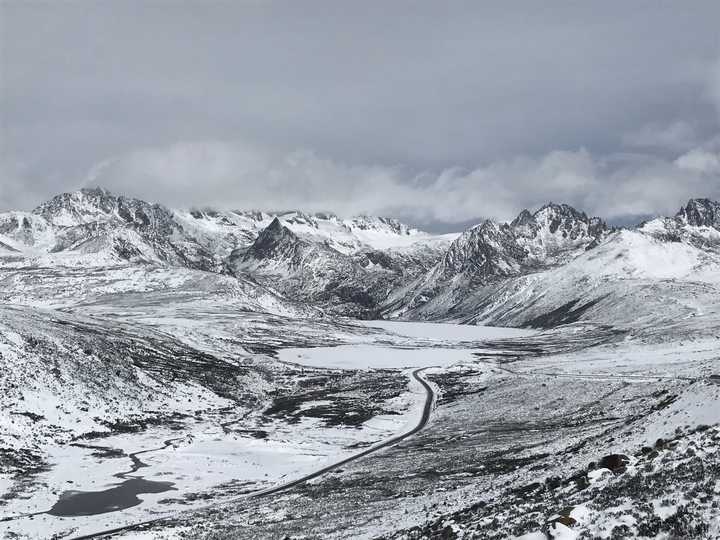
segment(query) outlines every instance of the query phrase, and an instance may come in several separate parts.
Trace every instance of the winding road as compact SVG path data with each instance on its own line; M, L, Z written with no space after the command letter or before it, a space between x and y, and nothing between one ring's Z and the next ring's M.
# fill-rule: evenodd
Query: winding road
M406 432L376 444L358 453L308 474L294 480L265 489L256 491L241 497L242 499L267 497L287 490L328 473L352 462L396 444L408 438L422 430L428 423L436 398L435 392L421 373L429 367L425 367L412 370L411 375L425 390L426 396L421 417L419 421L413 428ZM75 537L71 540L84 540L101 538L124 532L142 530L172 518L171 515L142 522L81 536ZM206 509L213 505L207 507L194 509L196 511ZM225 503L233 501L222 501Z

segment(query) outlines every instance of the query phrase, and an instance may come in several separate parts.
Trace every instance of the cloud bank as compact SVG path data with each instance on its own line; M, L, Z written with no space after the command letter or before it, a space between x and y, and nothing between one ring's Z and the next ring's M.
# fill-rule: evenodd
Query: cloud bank
M521 157L498 161L472 169L452 168L435 172L427 171L413 172L403 167L354 165L331 160L308 150L282 152L240 141L201 141L177 143L166 147L146 149L100 163L92 169L85 182L88 186L100 185L114 191L178 206L194 205L241 209L299 209L307 211L334 211L344 216L365 213L408 217L417 222L437 222L456 223L479 217L510 219L524 207L533 208L549 201L566 202L593 214L609 218L674 212L687 198L704 196L720 198L720 138L709 141L670 160L646 154L624 153L598 158L585 149L551 152L537 158Z

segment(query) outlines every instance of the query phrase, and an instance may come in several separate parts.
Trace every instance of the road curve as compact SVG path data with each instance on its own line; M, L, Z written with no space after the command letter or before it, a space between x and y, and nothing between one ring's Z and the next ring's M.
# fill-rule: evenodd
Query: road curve
M417 425L408 431L376 444L358 453L292 481L262 490L256 491L242 497L243 499L266 497L284 491L337 469L349 463L396 444L422 430L428 423L434 404L436 395L429 383L422 377L421 372L429 368L425 367L416 369L410 375L423 386L426 394L422 415ZM101 538L119 533L139 530L172 518L168 516L81 536L75 537L71 540L84 540ZM191 511L203 510L202 507Z

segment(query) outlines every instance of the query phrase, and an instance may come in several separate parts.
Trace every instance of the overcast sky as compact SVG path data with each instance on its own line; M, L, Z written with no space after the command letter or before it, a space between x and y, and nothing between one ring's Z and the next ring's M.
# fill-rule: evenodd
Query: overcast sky
M28 209L57 193L94 185L174 206L330 210L343 214L369 213L394 214L418 223L461 222L478 217L510 218L520 210L550 201L565 202L608 218L674 212L689 196L720 196L720 1L499 2L177 1L120 1L36 2L0 0L0 209Z

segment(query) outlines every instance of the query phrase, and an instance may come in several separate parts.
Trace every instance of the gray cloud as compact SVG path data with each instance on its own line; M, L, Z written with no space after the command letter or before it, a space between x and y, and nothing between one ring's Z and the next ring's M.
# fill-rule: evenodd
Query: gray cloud
M0 208L27 207L60 191L74 189L86 182L89 170L115 190L183 205L215 203L232 206L306 206L341 211L377 211L384 205L418 219L459 220L487 214L503 214L553 198L616 214L641 208L661 212L673 197L717 193L717 178L708 172L679 167L677 159L718 135L720 115L720 37L717 31L718 2L662 3L648 1L588 3L556 2L549 6L536 2L301 2L169 2L160 1L35 3L12 0L0 3L0 136Z
M710 78L708 86L708 93L712 101L714 101L718 116L720 119L720 57L712 69L710 74Z
M648 124L635 131L623 135L622 140L624 144L630 148L648 150L656 150L674 152L686 151L698 145L699 141L694 127L689 123L683 120L679 120L667 125Z

